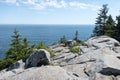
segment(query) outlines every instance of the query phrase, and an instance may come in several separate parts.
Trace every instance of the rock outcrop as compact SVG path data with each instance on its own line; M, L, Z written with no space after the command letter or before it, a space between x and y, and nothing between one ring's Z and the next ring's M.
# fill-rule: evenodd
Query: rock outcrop
M27 69L22 72L15 75L4 78L4 80L83 80L75 76L71 73L68 72L62 68L58 66L53 66L55 67L51 66L43 66L41 67L35 68L37 67L35 67Z
M47 51L43 49L39 49L41 50L38 50L34 53L30 55L27 59L25 64L25 68L35 67L43 65L48 65L50 61L50 53Z
M24 69L25 67L25 63L21 60L18 61L9 66L7 70L9 71L15 69Z
M51 59L53 61L50 61L50 55L44 50L40 50L31 55L27 60L26 63L24 63L20 61L20 65L18 65L18 62L13 65L11 65L11 67L7 68L10 70L8 71L4 70L0 72L0 80L120 80L120 43L114 39L106 36L101 36L97 37L93 37L87 40L83 45L79 46L80 47L80 51L79 54L72 54L74 53L70 52L69 47L64 47L60 45L57 44L57 46L54 45L50 47L54 51L56 56L55 57ZM52 65L50 66L41 66L41 64L44 65L44 61L46 61L45 64L50 62ZM28 69L24 69L23 67L23 63L24 64L26 65Z

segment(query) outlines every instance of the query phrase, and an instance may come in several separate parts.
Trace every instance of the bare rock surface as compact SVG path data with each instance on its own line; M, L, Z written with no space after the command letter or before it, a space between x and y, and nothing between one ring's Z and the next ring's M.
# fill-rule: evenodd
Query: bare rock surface
M9 71L5 70L0 71L0 80L120 80L120 43L116 40L112 38L105 36L100 36L98 37L93 37L87 40L83 45L79 46L80 48L80 52L77 54L70 52L69 47L65 47L59 44L51 46L50 47L55 53L55 57L51 59L50 59L49 55L46 55L46 53L50 54L44 50L39 51L37 52L33 55L33 54L27 59L26 63L19 62L20 64L21 65L17 65L17 63L7 69L9 69ZM41 62L40 63L41 59L51 63L53 65L49 66L38 66L36 65L41 64L45 62ZM24 65L22 64L29 65L28 69L23 69ZM39 56L41 52L42 51L44 51L45 57L43 56Z

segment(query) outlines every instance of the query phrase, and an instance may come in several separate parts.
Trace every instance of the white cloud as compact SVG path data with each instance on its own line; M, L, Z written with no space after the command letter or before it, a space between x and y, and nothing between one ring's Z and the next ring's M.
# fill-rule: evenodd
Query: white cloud
M22 0L24 1L21 0L21 4L22 3L26 5L34 5L36 0Z
M0 2L6 3L9 4L15 4L17 6L21 5L16 1L18 0L0 0Z
M64 0L59 1L59 2L56 0L47 0L45 1L46 0L38 2L37 2L34 4L32 9L35 9L40 10L44 9L48 7L57 8L64 8L68 5L67 4Z
M71 7L83 9L87 9L96 10L100 8L98 5L86 4L87 3L74 2L69 2L69 6Z
M10 3L16 3L16 0L2 0L3 2Z
M25 5L30 6L30 8L38 10L42 10L50 7L51 8L71 8L84 9L88 9L95 10L99 9L99 6L90 4L82 3L75 0L73 1L68 1L70 2L63 0L1 0L0 2L3 2L12 4L16 4L17 6L21 5Z

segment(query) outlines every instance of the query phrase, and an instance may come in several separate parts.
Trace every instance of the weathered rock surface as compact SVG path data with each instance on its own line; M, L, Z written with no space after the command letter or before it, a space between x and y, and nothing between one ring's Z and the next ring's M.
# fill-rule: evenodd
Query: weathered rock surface
M52 59L51 63L56 64L58 65L56 66L45 66L37 67L39 63L40 65L41 59L46 61L49 62L50 62L50 57L45 54L47 53L45 50L44 54L47 56L41 56L40 54L41 52L39 51L33 54L27 59L26 64L32 68L24 69L21 67L16 67L15 64L11 67L10 67L9 71L4 70L0 72L0 80L120 80L120 43L114 39L111 38L106 36L101 36L99 37L93 37L87 40L84 44L80 46L80 54L74 54L69 51L69 47L62 47L61 45L51 46L51 48L55 53L56 56ZM44 62L45 61L41 62L44 63Z
M21 60L18 61L9 66L7 70L9 71L15 69L24 69L25 65L25 63Z
M60 57L56 60L53 61L59 62L60 66L67 70L68 71L73 72L78 76L82 78L82 80L103 80L101 79L106 80L113 80L113 76L115 77L119 75L120 75L120 53L119 55L120 51L120 46L119 48L120 43L114 39L111 38L106 36L101 36L99 37L94 37L87 40L84 44L85 45L80 46L81 54L83 55L76 55L76 57L69 58L69 57L63 54L62 54L59 56L58 54L57 57ZM64 55L64 57L61 57L61 55ZM72 54L68 53L70 54L68 55L74 55ZM65 59L69 59L69 61L67 60Z
M120 46L120 43L116 40L112 38L105 36L101 36L97 37L93 37L87 40L85 43L87 47L95 47L97 49L101 48L106 47L112 48L116 46Z
M20 73L13 76L6 77L5 80L83 80L75 76L71 73L69 73L60 67L58 66L53 66L55 67L51 66L44 66L36 68L31 68L27 69L24 71Z
M25 66L26 68L35 67L43 65L48 65L50 61L50 56L49 52L43 49L39 49L41 50L38 50L34 53L30 55L26 61Z

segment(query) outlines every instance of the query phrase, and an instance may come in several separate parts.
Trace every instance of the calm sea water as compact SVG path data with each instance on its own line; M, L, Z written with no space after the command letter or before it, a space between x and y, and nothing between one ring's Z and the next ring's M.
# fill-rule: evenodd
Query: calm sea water
M94 25L0 25L0 59L3 59L5 55L5 53L9 46L11 39L12 34L13 36L13 32L15 28L18 30L22 37L24 37L28 38L28 39L31 44L36 44L41 41L42 41L46 44L44 45L50 45L55 42L58 42L63 35L65 35L67 39L73 39L75 35L75 33L77 30L79 34L79 38L80 40L84 40L90 37L94 28Z

